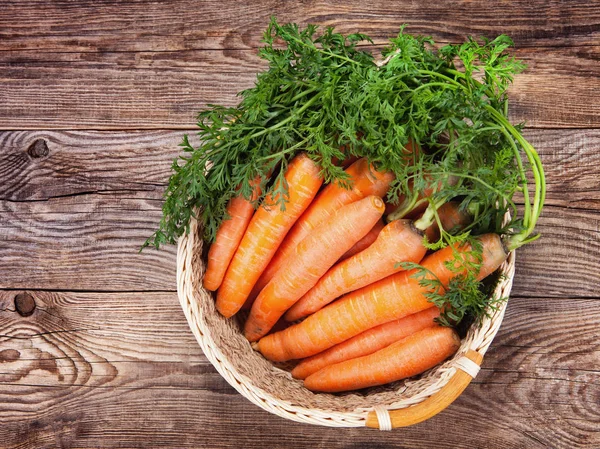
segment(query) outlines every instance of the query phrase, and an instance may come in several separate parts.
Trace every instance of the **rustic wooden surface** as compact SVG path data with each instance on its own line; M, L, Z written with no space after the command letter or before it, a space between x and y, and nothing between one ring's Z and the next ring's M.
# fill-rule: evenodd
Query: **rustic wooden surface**
M0 448L106 447L315 448L600 448L600 152L600 1L416 2L363 1L344 6L332 1L281 2L185 1L166 2L54 1L4 1L0 10L0 130L0 185ZM264 412L235 392L206 361L187 326L175 293L175 248L136 252L159 220L162 192L184 130L193 132L195 112L210 102L234 104L236 91L251 85L262 64L256 56L260 35L272 13L284 20L339 26L344 32L362 31L372 35L379 46L405 22L410 32L431 34L441 42L457 42L469 34L491 36L504 32L515 38L517 55L530 65L511 90L511 119L527 122L526 135L541 153L548 175L548 202L539 226L544 239L518 252L515 284L504 323L485 359L481 373L459 399L443 413L420 425L387 433L363 429L330 429L292 423Z

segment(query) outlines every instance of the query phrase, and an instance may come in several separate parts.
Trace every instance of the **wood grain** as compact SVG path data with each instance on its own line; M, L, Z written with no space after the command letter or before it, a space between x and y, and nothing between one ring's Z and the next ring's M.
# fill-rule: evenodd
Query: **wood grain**
M160 217L160 197L151 198L144 192L126 192L59 198L43 202L12 202L0 201L0 271L3 275L0 281L0 288L65 289L108 291L175 291L175 247L169 245L158 251L150 249L138 254L139 249L147 237L151 235ZM514 291L515 295L544 295L558 297L567 295L588 297L597 295L600 285L600 263L597 256L600 250L600 215L583 210L565 209L548 206L537 228L544 239L518 251Z
M0 130L0 163L0 447L15 449L71 447L333 448L511 448L596 449L600 446L600 299L600 114L600 1L487 1L482 0L337 2L332 0L285 2L266 0L247 2L207 1L13 0L0 5ZM542 155L548 182L547 205L539 225L544 239L518 251L514 292L502 326L485 358L480 374L454 404L437 417L416 426L387 433L364 429L330 429L292 423L260 410L232 389L203 356L179 307L175 287L175 247L138 253L139 245L151 234L160 218L163 191L184 130L193 133L196 113L208 103L236 104L235 92L251 86L263 64L256 56L259 40L271 14L284 21L335 26L344 33L364 31L375 39L366 49L378 49L406 23L408 32L432 35L439 42L462 42L467 35L492 37L505 32L516 41L515 55L529 65L510 90L512 121L527 121L526 135ZM15 297L32 297L37 307L25 310L15 311Z
M548 191L546 199L546 205L558 206L570 209L586 209L593 212L600 210L600 184L598 180L600 176L600 130L593 129L579 131L565 130L525 130L524 135L537 150L543 161Z
M509 90L510 105L509 118L514 122L526 122L528 127L558 128L598 128L600 124L596 103L596 93L589 94L588 89L597 91L600 81L600 45L574 49L566 48L553 49L549 47L538 49L534 51L522 50L516 52L516 57L522 59L528 66L526 71L516 76L513 86Z
M218 19L228 12L228 6L218 2L204 2L204 14L195 14L191 22L182 21L177 12L195 10L188 0L169 5L168 12L155 4L130 3L125 7L109 2L83 2L79 8L62 8L57 4L23 3L4 16L19 15L20 21L0 21L0 67L3 87L0 91L0 129L47 128L51 129L100 128L106 129L193 128L197 111L212 103L232 105L237 103L236 93L253 85L256 73L265 67L255 53L270 13L280 12L283 20L298 18L327 25L339 25L343 32L362 30L373 33L379 46L395 34L402 22L412 23L411 32L432 34L442 41L462 41L467 34L511 33L517 42L516 56L528 63L529 71L517 77L510 94L512 99L511 118L517 122L526 121L532 127L599 127L600 123L595 106L600 100L599 46L594 44L600 34L600 7L578 2L548 2L544 8L527 5L497 21L491 23L487 18L492 11L478 1L458 4L453 8L431 1L427 5L376 3L368 11L361 7L343 7L335 15L319 13L330 8L330 4L300 3L291 8L275 3L248 6L249 12L244 8L225 24ZM485 15L469 13L485 8ZM505 8L500 2L491 8ZM38 24L34 27L28 26L32 19Z
M544 295L555 297L578 296L596 297L600 287L600 262L597 256L600 250L600 214L589 211L557 208L550 206L546 206L543 217L539 220L537 229L542 235L542 239L517 250L516 272L513 287L513 295L533 296Z
M111 0L77 1L77 7L69 7L69 2L36 0L25 2L11 2L0 17L0 50L77 52L136 51L174 51L196 49L254 48L260 45L261 31L265 28L272 14L282 22L312 23L337 27L345 33L361 31L373 37L378 44L397 34L400 24L408 24L410 32L431 35L442 41L462 41L468 35L484 35L489 37L504 33L510 35L522 46L578 46L597 45L600 34L600 8L597 2L548 0L543 2L513 1L509 5L504 2L490 2L482 0L437 2L432 0L409 2L377 0L367 2L304 1L300 2L254 1L244 3L209 0L198 3L188 0L174 0L166 4L144 1L122 3Z
M172 159L178 153L177 146L182 133L167 131L121 132L76 132L0 132L0 177L7 179L0 188L0 288L64 289L118 291L175 290L175 248L169 245L159 251L147 250L138 255L138 250L147 237L151 235L160 219L163 187L169 175ZM531 130L526 135L540 151L548 171L549 188L547 205L538 229L544 236L543 241L519 250L514 290L516 295L595 296L600 286L600 264L597 255L600 250L600 216L594 211L600 205L600 187L593 181L600 177L599 152L592 149L600 147L600 131L553 131ZM47 143L48 155L34 159L26 152L32 144L41 139Z
M423 424L387 434L363 429L329 429L289 423L257 408L229 387L204 358L186 324L174 293L119 293L31 292L38 306L32 316L24 319L13 311L14 292L0 291L0 437L7 447L142 447L151 440L154 447L300 447L310 442L313 447L381 447L430 448L483 447L481 436L485 434L485 448L596 448L600 441L596 426L600 425L600 370L600 347L597 341L600 318L597 300L576 299L512 298L502 327L484 361L482 372L460 398L442 414ZM464 428L478 428L478 433L465 433ZM444 439L439 439L440 429L444 429Z
M161 130L149 131L47 131L0 131L0 200L15 202L42 200L75 195L129 191L161 193L171 172L171 164L174 158L181 153L178 145L186 132ZM536 148L543 161L547 179L547 205L590 210L600 208L600 185L596 182L600 175L600 129L572 130L546 130L526 129L524 135ZM48 148L46 156L32 157L28 152L31 146L40 141ZM193 130L187 132L193 145L200 145Z
M181 153L178 145L185 133L169 131L113 132L73 131L63 132L41 131L0 132L0 199L14 202L43 200L76 195L113 192L146 192L149 198L160 198L169 175L172 160ZM46 156L32 157L29 153L30 147L41 140L48 148ZM191 142L196 143L195 135L190 135Z
M151 249L139 253L142 244L153 232L161 217L161 192L127 191L120 193L85 194L42 201L20 202L0 201L0 273L0 288L65 289L111 291L176 290L175 259L177 249L173 246L168 246L158 251Z

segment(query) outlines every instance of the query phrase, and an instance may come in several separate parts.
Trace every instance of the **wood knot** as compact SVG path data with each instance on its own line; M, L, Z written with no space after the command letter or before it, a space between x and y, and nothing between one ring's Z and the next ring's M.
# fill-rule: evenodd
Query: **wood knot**
M34 298L28 293L20 293L15 296L14 302L16 311L22 316L25 317L31 316L34 313L36 306Z
M45 140L43 139L36 139L29 147L27 151L30 157L35 158L39 158L47 156L49 153L49 149Z
M0 351L0 363L17 361L20 357L20 353L18 350L12 349L8 349Z

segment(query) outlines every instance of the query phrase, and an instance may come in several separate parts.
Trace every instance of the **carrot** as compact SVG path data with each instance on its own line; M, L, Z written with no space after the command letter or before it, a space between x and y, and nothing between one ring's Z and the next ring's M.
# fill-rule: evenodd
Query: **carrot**
M266 358L276 361L304 358L321 352L366 330L376 326L421 311L432 306L426 297L427 289L419 284L419 280L412 277L414 270L394 274L375 283L355 291L311 315L302 322L283 331L266 336L259 341L257 347ZM498 234L486 234L478 237L483 248L481 269L477 275L479 281L494 272L508 256ZM445 263L454 260L452 247L447 247L427 256L420 264L428 270L446 287L452 278L458 274L447 267ZM454 247L461 253L471 251L471 245L466 244Z
M221 284L226 271L236 251L250 221L254 213L254 208L252 204L259 197L261 192L260 185L260 177L250 182L253 189L252 196L249 201L240 195L231 199L226 207L227 214L230 218L224 221L218 229L215 240L212 244L209 250L207 268L204 276L203 283L204 288L211 291L217 290Z
M461 210L459 202L452 201L445 203L437 209L437 212L441 223L444 230L448 232L457 229L461 229L470 223L472 218L466 210ZM434 223L426 229L425 234L429 242L433 242L438 240L440 235L439 228L436 221L436 223Z
M255 341L267 333L288 308L304 295L339 258L344 253L357 241L367 234L376 221L380 219L385 209L382 199L376 196L370 196L339 209L336 213L316 228L297 246L285 265L278 271L269 283L260 293L253 305L244 330L246 338L250 341Z
M292 370L292 377L299 379L303 379L327 366L373 353L420 330L437 325L433 320L439 316L439 310L434 306L412 315L380 325L368 330L325 351L303 360Z
M392 172L378 172L365 158L361 158L345 170L349 177L352 184L352 189L346 189L337 183L327 185L290 231L256 284L252 296L257 295L267 284L286 261L285 259L290 255L298 244L317 226L328 218L341 207L370 195L384 196L394 178Z
M285 316L288 321L294 321L307 316L320 309L342 295L373 283L403 269L395 264L402 262L420 262L427 251L423 244L422 233L413 227L410 220L395 220L384 227L374 243L370 247L354 256L339 263L323 276L314 287L289 309Z
M288 196L284 212L278 205L274 205L277 199L269 195L265 200L268 207L260 206L252 218L236 252L227 270L221 286L218 291L216 306L220 313L226 317L232 316L241 308L259 277L273 256L282 240L298 218L306 209L318 191L322 183L319 173L319 167L303 153L293 159L289 164L285 174L285 179L288 189Z
M353 256L369 247L377 238L382 229L384 228L385 224L383 220L379 220L366 236L353 245L347 252L342 255L338 262L340 262L348 258Z
M328 392L338 392L359 389L388 383L417 375L437 365L455 353L460 346L460 339L456 332L450 328L438 326L424 329L372 354L328 366L307 377L304 381L305 387L313 391Z

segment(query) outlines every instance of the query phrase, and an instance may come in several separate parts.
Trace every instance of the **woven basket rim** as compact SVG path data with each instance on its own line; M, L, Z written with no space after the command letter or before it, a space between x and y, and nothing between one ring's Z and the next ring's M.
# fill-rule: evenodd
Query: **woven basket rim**
M178 244L177 263L177 276L178 296L189 325L205 355L225 380L241 394L252 402L265 410L290 420L333 427L362 427L366 425L367 415L373 410L373 406L357 408L351 411L341 411L317 407L302 407L288 400L279 398L256 385L252 378L239 372L216 342L211 327L207 322L207 316L202 310L202 301L213 297L205 292L201 295L202 288L200 283L204 270L204 261L199 253L202 246L202 239L199 235L199 223L192 218L189 233L180 237ZM408 380L404 384L410 386L411 382L425 382L425 387L415 395L404 397L399 391L397 400L385 405L386 410L396 410L414 406L440 391L461 367L459 361L470 349L484 356L501 324L508 301L503 301L488 316L483 318L479 327L471 326L456 355L449 360L427 372L416 381ZM493 293L496 298L508 298L514 277L515 254L513 250L499 269L502 276ZM294 380L289 376L290 382Z

